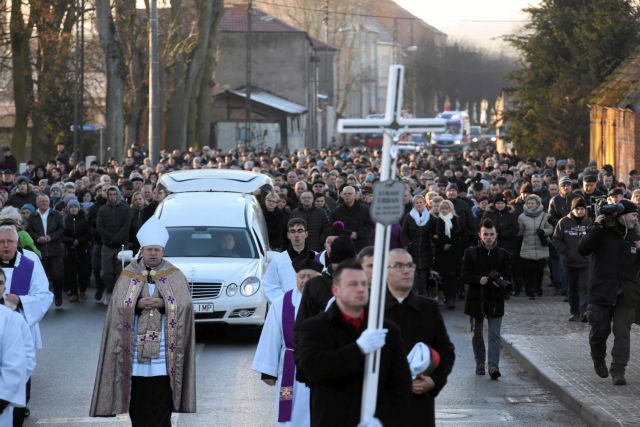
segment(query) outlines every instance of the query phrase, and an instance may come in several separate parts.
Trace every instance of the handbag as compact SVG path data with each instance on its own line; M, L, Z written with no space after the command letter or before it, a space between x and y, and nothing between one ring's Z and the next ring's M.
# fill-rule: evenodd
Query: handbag
M538 233L538 231L542 230L541 227L545 219L545 215L543 212L541 221L536 231L536 233L538 236L540 240L540 242L543 247L547 247L551 245L551 241L549 237L541 233Z

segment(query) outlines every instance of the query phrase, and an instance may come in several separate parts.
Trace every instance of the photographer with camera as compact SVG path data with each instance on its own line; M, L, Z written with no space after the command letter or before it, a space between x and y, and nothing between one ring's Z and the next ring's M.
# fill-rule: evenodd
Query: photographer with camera
M485 375L485 368L486 352L483 335L484 318L487 317L489 342L488 349L488 358L489 374L493 380L497 380L501 375L499 368L499 361L501 341L500 332L502 318L504 314L504 299L505 289L511 285L506 278L510 278L509 259L509 252L497 245L497 235L495 226L491 220L486 219L481 222L479 235L480 241L476 246L466 249L463 261L463 279L468 288L464 313L471 317L472 345L476 362L476 375Z
M613 330L614 340L611 353L612 359L610 370L613 385L626 385L625 370L630 354L630 328L634 318L637 300L636 283L636 252L640 244L640 237L633 230L638 217L638 209L635 204L628 200L622 200L619 204L600 206L593 226L578 244L578 252L584 256L591 255L591 275L589 283L588 319L591 326L589 341L595 371L598 376L605 378L610 374L605 361L607 338Z

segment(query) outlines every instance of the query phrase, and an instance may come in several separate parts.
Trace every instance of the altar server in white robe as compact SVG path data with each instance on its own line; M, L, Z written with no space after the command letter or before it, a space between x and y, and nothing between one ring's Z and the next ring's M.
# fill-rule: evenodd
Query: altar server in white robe
M271 260L263 278L264 293L265 297L269 303L273 303L275 300L286 292L296 287L296 273L293 267L293 263L297 260L302 259L308 259L310 252L315 258L315 253L306 247L306 240L308 236L306 220L300 218L292 218L287 225L287 236L290 243L287 250L275 255Z
M13 427L13 412L15 407L26 407L26 384L35 366L35 350L30 331L23 317L14 311L10 304L0 297L0 427ZM6 278L0 269L0 296L4 291L4 283Z
M2 294L7 305L15 307L14 311L23 317L30 330L34 348L38 349L42 348L42 340L40 332L39 323L47 312L53 301L53 295L49 290L49 282L44 269L39 259L35 253L24 249L18 249L18 236L16 227L12 225L0 225L0 267L4 272L6 279L6 288ZM14 424L21 426L24 420L25 414L25 408L16 408L14 412ZM30 391L30 381L27 385L26 400L29 401Z
M269 385L276 385L276 426L308 427L310 423L309 403L310 391L306 385L295 380L296 375L293 346L295 320L304 287L308 280L319 275L323 266L314 260L314 256L312 252L308 258L297 260L293 266L296 272L296 287L282 295L273 301L263 328L253 362L252 369L260 373L263 381Z

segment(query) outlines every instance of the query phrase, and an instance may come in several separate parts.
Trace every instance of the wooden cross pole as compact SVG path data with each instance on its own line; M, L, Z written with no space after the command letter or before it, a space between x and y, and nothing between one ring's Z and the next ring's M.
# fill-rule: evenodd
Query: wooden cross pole
M395 179L395 161L397 150L395 145L403 134L414 133L436 132L445 130L446 121L442 119L421 119L415 118L407 119L402 117L404 66L400 65L391 65L390 69L384 119L342 119L338 121L338 132L343 133L373 134L383 132L382 160L380 172L380 182L384 182ZM374 248L374 269L372 278L367 328L375 329L383 327L386 290L387 264L391 231L390 223L386 225L376 220L376 230ZM361 421L374 416L376 407L381 350L366 355L361 412Z

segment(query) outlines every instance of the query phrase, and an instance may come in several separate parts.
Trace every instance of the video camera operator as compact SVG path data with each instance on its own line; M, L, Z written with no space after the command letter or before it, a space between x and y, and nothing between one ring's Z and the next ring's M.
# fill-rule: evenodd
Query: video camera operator
M605 361L606 355L606 340L613 329L614 341L611 353L612 359L610 370L613 385L626 385L625 370L630 354L630 328L633 321L637 301L635 260L637 248L640 247L640 237L633 230L638 217L638 211L636 205L626 199L615 205L607 205L600 207L593 226L578 244L578 252L584 256L591 255L591 272L589 286L589 295L588 316L591 327L589 342L595 371L598 376L605 378L610 374Z
M486 219L481 222L479 235L480 241L477 245L467 249L464 254L463 265L463 282L468 285L468 289L464 313L471 317L472 345L476 362L476 375L485 375L485 367L486 353L483 335L484 318L487 317L489 337L488 356L489 374L492 380L497 380L501 375L499 368L499 361L501 341L500 332L502 318L504 314L504 296L510 284L507 280L510 276L509 252L497 246L497 235L495 226L491 220Z

